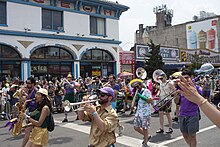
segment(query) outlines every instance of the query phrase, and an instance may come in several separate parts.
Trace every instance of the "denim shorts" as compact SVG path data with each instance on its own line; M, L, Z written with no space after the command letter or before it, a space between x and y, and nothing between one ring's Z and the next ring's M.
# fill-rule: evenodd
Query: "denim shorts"
M199 131L199 114L192 116L179 116L180 122L180 130L182 133L193 134L197 134L195 133Z

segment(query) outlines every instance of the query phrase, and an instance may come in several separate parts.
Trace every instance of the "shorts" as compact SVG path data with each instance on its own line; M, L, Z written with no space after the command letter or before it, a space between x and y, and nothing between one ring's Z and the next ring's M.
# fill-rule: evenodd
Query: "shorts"
M193 134L197 134L195 133L199 131L199 114L192 116L179 116L180 124L180 130L182 133Z
M159 107L159 111L163 111L163 112L171 112L171 108L172 108L172 102L168 100L166 100L161 106L158 106ZM161 107L161 106L163 106ZM164 105L165 104L165 105Z
M142 128L145 129L149 129L150 125L150 122L151 116L138 116L140 115L136 116L135 115L133 123L134 127Z

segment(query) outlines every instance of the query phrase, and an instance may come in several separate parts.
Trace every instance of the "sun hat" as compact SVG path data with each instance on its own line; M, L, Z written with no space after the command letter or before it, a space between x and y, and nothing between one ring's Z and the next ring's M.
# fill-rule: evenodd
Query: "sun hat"
M49 101L50 99L48 96L48 91L46 89L42 88L41 88L36 92L38 93L42 93L40 94L46 95L46 96L48 99Z

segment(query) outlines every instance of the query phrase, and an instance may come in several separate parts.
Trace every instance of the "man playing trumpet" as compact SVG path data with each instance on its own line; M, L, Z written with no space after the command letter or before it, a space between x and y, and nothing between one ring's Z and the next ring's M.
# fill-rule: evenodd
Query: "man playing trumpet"
M69 74L67 76L66 82L65 80L64 86L65 92L64 101L67 100L71 103L77 102L76 101L75 95L76 91L76 87L80 86L81 85L76 82L72 80L72 76L73 75ZM68 121L67 117L68 113L67 111L63 112L65 113L65 116L63 121L61 122L68 122Z
M111 102L114 97L114 91L112 88L108 87L104 87L104 88L99 89L98 95L99 101L99 105L95 107L91 103L87 103L83 106L85 110L82 110L78 111L78 116L80 120L86 121L90 121L91 123L91 127L89 139L89 146L87 147L114 147L114 144L116 141L115 131L118 125L118 117L116 111L112 108L111 103ZM88 98L84 98L84 102L88 100Z

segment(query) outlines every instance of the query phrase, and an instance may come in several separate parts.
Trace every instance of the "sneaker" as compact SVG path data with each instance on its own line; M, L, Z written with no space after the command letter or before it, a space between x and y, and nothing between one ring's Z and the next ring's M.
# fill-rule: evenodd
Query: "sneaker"
M148 135L148 138L147 143L151 138L153 136L149 135ZM144 144L144 141L141 143ZM143 139L144 139L144 138L143 137Z
M160 129L155 132L157 133L163 133L164 131L164 130L160 128Z
M175 117L171 119L175 122L178 122L178 117Z
M150 147L146 144L148 143L142 143L142 147Z
M170 127L166 132L166 133L171 134L173 131L172 127L171 129Z
M64 118L65 119L61 122L68 122L68 119Z

